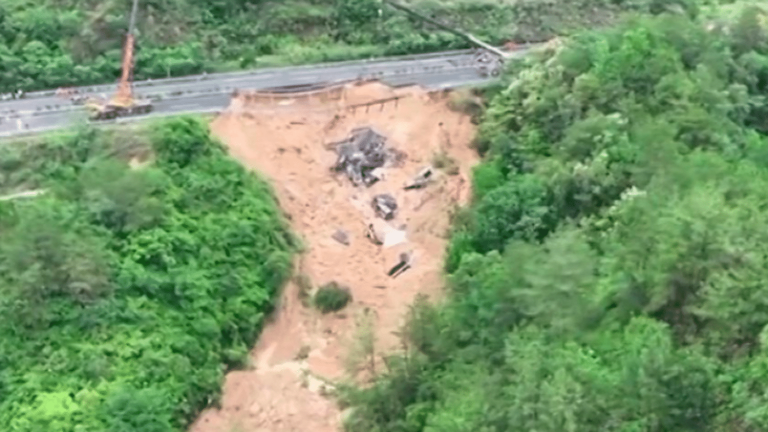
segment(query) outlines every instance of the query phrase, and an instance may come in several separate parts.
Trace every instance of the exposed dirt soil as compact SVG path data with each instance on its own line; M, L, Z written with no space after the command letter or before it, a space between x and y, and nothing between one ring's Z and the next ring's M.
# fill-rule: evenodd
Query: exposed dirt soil
M334 281L350 287L354 301L340 313L324 315L300 302L300 285L292 281L284 290L278 309L252 352L252 369L227 374L221 409L209 409L191 426L191 432L335 432L340 430L341 415L332 397L324 395L333 387L328 383L349 376L344 367L356 324L355 317L367 310L375 317L376 352L392 351L400 346L394 333L402 324L404 316L418 292L437 297L441 291L443 257L451 213L470 198L469 169L478 160L470 145L475 129L468 116L450 110L446 93L430 93L418 88L393 89L377 83L346 87L339 100L291 100L244 102L243 96L233 101L230 109L212 122L212 131L229 147L231 154L251 169L257 170L272 181L281 205L295 229L303 238L307 248L296 264L296 273L306 275L315 287ZM323 145L346 138L353 128L369 126L388 138L387 145L408 155L401 166L385 169L386 178L368 188L355 188L346 176L330 171L338 156ZM403 185L442 151L455 161L459 173L437 170L435 182L420 190L403 190ZM398 215L388 223L376 218L370 204L374 194L391 193L398 201ZM364 235L366 225L373 223L379 232L405 230L405 242L391 246L377 246ZM413 251L414 267L394 279L386 275L402 252ZM401 96L399 101L351 109L352 105L394 97ZM342 244L331 237L339 228L349 233L349 245Z

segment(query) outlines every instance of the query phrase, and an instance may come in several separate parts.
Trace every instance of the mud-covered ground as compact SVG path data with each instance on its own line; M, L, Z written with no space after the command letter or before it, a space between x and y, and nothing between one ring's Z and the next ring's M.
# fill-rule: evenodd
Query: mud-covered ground
M192 432L244 432L267 431L335 432L340 429L341 415L328 391L336 380L350 378L345 367L353 341L357 319L366 311L375 321L376 351L380 353L398 349L397 331L409 306L418 293L439 297L443 284L441 272L451 213L470 198L469 172L477 158L470 145L475 129L468 116L449 109L449 94L429 93L419 88L392 89L377 83L346 87L342 99L321 104L290 100L248 103L234 99L231 108L212 123L212 131L228 146L233 156L272 181L282 207L307 247L296 263L296 271L317 287L333 280L352 289L353 302L342 312L324 315L299 301L299 284L290 282L283 292L278 310L264 331L252 353L252 369L229 373L224 386L222 408L205 411L191 428ZM331 172L337 154L323 145L346 137L352 128L369 126L388 137L387 145L407 154L402 166L385 170L385 179L368 188L355 188L345 176ZM437 171L436 181L421 190L403 190L403 185L436 157L450 168ZM398 201L397 217L387 223L376 217L370 205L373 195L390 192ZM377 246L363 235L367 225L373 223L379 232L404 230L406 241L389 247ZM394 280L385 274L403 252L413 252L413 267ZM398 101L350 110L351 105L400 96ZM349 245L341 244L331 237L339 228L349 234Z

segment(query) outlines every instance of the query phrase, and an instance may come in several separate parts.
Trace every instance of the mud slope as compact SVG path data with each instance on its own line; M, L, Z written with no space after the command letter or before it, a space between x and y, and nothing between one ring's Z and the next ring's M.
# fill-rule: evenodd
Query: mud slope
M290 283L283 292L279 309L252 352L253 369L228 373L223 391L222 408L205 411L190 429L194 432L244 432L267 431L335 432L340 429L340 415L332 398L323 395L330 387L323 383L345 377L344 363L355 326L355 317L367 310L376 318L377 352L397 349L398 341L392 333L401 326L404 314L418 292L438 296L442 285L441 273L450 213L467 201L470 190L469 171L477 158L469 146L475 131L468 117L448 109L448 96L411 88L394 90L377 83L346 87L339 97L322 97L314 101L283 99L245 102L242 97L212 123L212 130L229 148L233 156L271 180L284 210L307 246L297 263L297 274L307 275L315 287L334 281L350 287L354 301L342 313L323 315L301 304L298 285ZM347 137L352 128L369 126L388 137L387 145L408 155L400 167L385 169L386 178L368 188L355 188L345 176L330 172L337 155L323 145ZM440 170L434 183L423 189L403 191L403 185L442 150L458 164L459 174L450 175ZM376 246L364 236L364 227L373 222L379 230L404 228L406 241L390 247ZM373 195L388 192L398 199L399 210L395 219L386 223L376 218L370 204ZM413 251L414 267L393 280L386 273L403 251ZM331 237L339 228L349 233L349 245L343 245ZM351 109L353 105L400 96L397 101Z

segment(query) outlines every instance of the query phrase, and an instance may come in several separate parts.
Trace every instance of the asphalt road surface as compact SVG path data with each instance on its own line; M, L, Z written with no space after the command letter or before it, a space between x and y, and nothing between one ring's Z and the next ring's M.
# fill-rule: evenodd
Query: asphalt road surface
M29 116L23 116L19 118L25 126L20 129L16 118L0 120L0 137L14 135L30 131L44 131L88 122L86 110L74 110L72 111L61 111ZM223 109L229 104L230 96L229 92L178 99L161 100L155 103L153 113L146 115L129 117L133 119L146 118L162 115L201 112Z
M203 75L175 80L162 80L135 83L134 88L138 95L146 97L160 96L165 97L176 97L195 94L229 91L239 88L259 88L299 84L305 84L370 77L385 78L425 72L440 72L460 68L472 67L472 54L460 53L438 57L410 60L400 60L319 65L315 67L299 67L227 74ZM34 97L0 102L0 116L12 113L25 114L36 113L59 109L70 106L67 100L52 95L40 97ZM77 88L82 94L95 96L111 94L116 89L116 85L103 85L99 86Z
M343 81L362 78L376 78L390 85L417 84L433 88L444 88L477 83L487 80L478 74L472 60L472 55L466 52L451 52L441 56L433 55L407 60L402 59L361 62L348 62L310 67L299 67L191 77L181 79L159 80L153 83L141 82L136 85L138 93L143 96L156 98L153 113L146 115L129 117L130 121L152 117L184 113L207 112L223 109L228 105L231 92L236 89L261 89L273 87ZM84 107L76 106L61 98L38 94L26 99L0 102L0 137L32 132L46 131L87 121ZM110 94L114 91L115 85L109 86L93 86L88 89ZM524 56L528 50L520 50L515 55ZM23 125L19 129L19 119Z

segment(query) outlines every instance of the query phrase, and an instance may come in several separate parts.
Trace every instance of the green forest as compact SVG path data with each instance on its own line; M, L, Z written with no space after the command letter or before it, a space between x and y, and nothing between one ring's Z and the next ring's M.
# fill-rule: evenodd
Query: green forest
M449 298L436 306L421 300L413 306L404 332L407 352L387 359L388 372L367 390L349 392L346 402L356 408L347 429L353 432L498 432L691 431L754 432L768 430L768 236L768 99L768 37L764 12L749 7L726 27L710 26L680 15L633 18L612 29L579 34L559 47L517 66L506 84L493 90L477 142L486 159L474 172L475 203L457 217L446 264Z
M48 192L35 198L0 201L0 354L0 430L12 432L164 432L183 429L203 407L215 404L226 368L243 366L278 290L290 273L292 256L299 246L291 235L267 184L249 173L226 154L222 146L211 139L203 119L180 118L153 125L143 137L151 147L155 162L136 170L113 156L115 137L104 131L85 129L46 139L32 147L3 145L0 160L4 188L25 181ZM32 154L47 156L33 167L23 165Z
M137 21L137 55L135 69L135 79L159 78L250 67L269 66L362 58L378 55L407 54L468 47L467 42L454 35L418 21L386 5L380 0L140 0ZM0 92L41 90L63 86L108 83L119 78L121 51L131 6L131 0L0 0ZM620 10L653 11L697 0L572 0L549 2L534 0L400 0L405 4L448 25L471 31L490 43L539 41L580 28L611 23Z
M421 297L410 309L402 334L404 351L385 357L386 371L364 387L340 386L339 400L348 411L347 432L759 432L768 430L768 289L768 230L768 109L768 14L755 7L714 19L703 2L638 0L512 1L411 0L402 2L497 42L571 34L547 50L510 65L502 81L479 90L486 102L475 144L484 161L473 170L473 204L455 213L445 264L447 298L434 304ZM242 168L209 133L205 118L181 117L128 128L80 128L26 142L0 144L0 196L26 188L46 191L33 199L0 200L0 382L0 430L14 432L169 432L183 430L202 408L216 405L225 371L246 366L249 353L302 244L290 231L267 182ZM141 4L138 78L272 63L313 61L361 55L416 52L461 45L461 41L388 10L380 14L377 0L236 1L158 0ZM116 76L127 2L0 0L0 91L109 80ZM126 147L142 148L150 163L129 165ZM641 12L619 19L620 9Z

